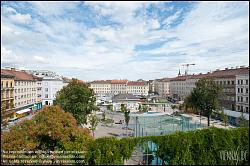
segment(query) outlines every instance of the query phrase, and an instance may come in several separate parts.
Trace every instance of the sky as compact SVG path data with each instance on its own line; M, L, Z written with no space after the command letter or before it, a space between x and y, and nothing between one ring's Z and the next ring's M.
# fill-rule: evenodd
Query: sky
M180 2L163 1L145 2L140 1L128 2L108 2L60 1L56 2L34 1L27 2L1 1L1 67L15 67L20 69L41 70L50 70L64 76L77 78L87 81L109 79L126 79L133 80L142 79L146 80L167 77L176 77L179 71L183 74L187 63L194 63L195 65L189 67L189 74L196 73L204 73L218 69L228 68L245 65L249 67L249 2Z

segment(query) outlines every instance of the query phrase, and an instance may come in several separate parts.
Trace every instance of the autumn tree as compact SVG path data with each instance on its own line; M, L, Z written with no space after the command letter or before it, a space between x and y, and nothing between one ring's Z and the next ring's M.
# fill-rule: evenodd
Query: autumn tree
M4 101L2 102L1 103L1 125L4 127L6 127L8 123L7 118L8 116L6 110L6 102Z
M76 79L72 79L72 81L66 86L58 92L55 101L54 105L58 105L61 106L64 111L72 113L76 120L78 125L85 124L87 123L87 115L91 113L92 110L96 110L98 109L95 103L96 100L94 96L94 91L87 86L86 84L81 82Z
M87 149L87 144L93 139L90 135L90 131L87 129L82 129L77 127L77 123L75 119L71 113L65 112L61 110L59 106L47 106L40 111L30 120L25 120L16 124L16 125L11 128L9 132L4 133L1 138L1 148L4 150L58 150L56 149L65 150L79 150L83 151Z

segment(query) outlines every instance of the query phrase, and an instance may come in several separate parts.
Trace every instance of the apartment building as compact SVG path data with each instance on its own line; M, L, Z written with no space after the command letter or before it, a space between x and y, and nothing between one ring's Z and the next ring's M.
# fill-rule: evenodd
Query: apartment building
M170 95L170 88L169 83L170 85L170 79L168 78L161 78L163 79L158 79L154 80L154 91L158 93L160 97L166 97Z
M245 73L247 74L242 74L236 75L236 110L242 112L249 113L249 73Z
M35 78L36 84L36 108L34 109L38 110L42 108L42 78L40 77L33 76L34 80Z
M128 80L111 80L111 93L114 94L123 94L127 93L127 84Z
M180 76L170 79L170 93L172 97L178 100L184 100L184 98L188 95L186 91L187 87L186 89L186 84L187 76Z
M7 74L1 70L1 117L3 121L7 121L11 118L13 117L14 109L14 80L15 76L10 74Z
M58 90L59 92L65 85L62 80L61 77L55 77L57 76L53 77L45 76L44 78L43 76L42 83L42 101L43 105L53 105L53 101L55 100Z
M189 95L195 86L195 84L200 78L209 77L214 78L215 82L223 87L223 94L221 98L220 99L220 105L226 109L232 110L236 110L236 84L237 86L236 77L238 75L245 74L249 73L249 68L247 67L243 67L243 66L239 68L232 68L230 69L226 68L222 70L217 69L216 71L210 73L210 72L203 74L202 73L195 75L179 76L172 79L171 78L170 85L170 90L171 96L175 98L180 100L184 100L185 97ZM249 99L245 97L245 101ZM240 96L240 100L241 102L241 98Z
M90 88L92 88L94 90L95 94L102 95L107 95L111 94L111 80L97 80L90 83Z
M36 101L38 100L37 97L37 88L36 79L30 74L29 74L22 70L16 70L15 68L11 68L11 70L5 69L1 69L1 73L6 74L10 74L15 76L14 81L14 101L15 113L19 114L27 112L31 112L35 110L37 110L37 106ZM14 114L14 118L16 115L17 114Z
M53 101L55 100L57 92L63 88L65 86L67 86L71 79L69 79L65 77L59 75L54 72L47 70L28 70L26 71L36 77L40 77L42 78L41 83L41 95L42 105L53 105Z
M134 95L148 95L149 87L148 82L144 81L137 81L119 80L95 80L97 81L90 82L90 89L91 87L94 91L96 95L108 95L125 94L130 93Z
M149 87L147 83L147 82L130 81L129 81L127 84L127 93L129 93L135 95L146 95L144 96L148 95Z

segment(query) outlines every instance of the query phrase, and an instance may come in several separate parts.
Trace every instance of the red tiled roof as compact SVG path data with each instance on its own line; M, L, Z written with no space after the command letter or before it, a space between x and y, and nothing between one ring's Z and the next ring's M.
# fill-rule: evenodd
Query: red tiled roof
M99 84L110 84L112 82L109 80L96 80L90 83Z
M136 86L134 85L141 86L146 85L146 82L138 82L134 81L130 81L126 84L129 86Z
M9 70L5 69L1 69L1 74L14 75L15 75L14 81L15 80L26 80L33 81L36 79L33 77L34 76L23 71Z
M227 69L223 70L213 71L212 73L200 74L184 76L179 76L171 79L171 81L184 81L188 78L202 78L207 77L224 78L233 77L240 74L245 74L249 73L249 67L244 67L246 68L231 69Z
M232 77L236 75L249 73L249 67L245 67L247 68L232 69L223 70L215 71L210 74L209 75L209 76L214 77Z
M185 81L187 78L187 76L180 76L172 78L171 77L170 81Z
M128 81L129 80L111 80L111 84L126 84Z

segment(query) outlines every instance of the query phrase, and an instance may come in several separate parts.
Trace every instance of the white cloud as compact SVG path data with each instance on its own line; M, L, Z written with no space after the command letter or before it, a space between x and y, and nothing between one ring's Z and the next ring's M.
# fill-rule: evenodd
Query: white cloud
M1 48L1 63L10 63L14 64L17 63L21 63L23 61L23 57L17 55L11 50L6 49L3 45Z
M74 1L70 2L70 1L37 1L32 1L28 2L31 3L35 11L39 13L40 15L45 16L53 16L60 15L67 11L68 10L74 9L80 2Z
M49 63L49 61L46 61L45 58L44 58L40 56L34 56L34 60L39 63Z
M184 13L184 20L176 27L169 26L175 22L183 11L179 10L173 15L168 17L162 22L155 15L149 18L145 13L145 9L151 3L145 2L83 2L102 15L108 16L113 21L119 23L118 28L111 25L88 27L82 23L76 22L68 18L62 17L49 17L65 14L67 10L75 9L78 3L60 2L55 2L51 3L47 2L32 2L34 11L43 16L46 21L42 21L32 16L29 25L33 28L30 30L16 25L4 17L2 27L1 33L5 47L5 54L3 60L13 62L6 59L16 59L17 63L25 64L17 59L25 56L25 63L32 67L37 67L38 62L40 68L70 71L74 77L73 68L81 71L83 79L106 79L121 78L136 79L140 78L149 79L160 77L175 76L183 63L195 63L198 65L190 67L190 72L208 71L222 66L228 67L228 65L244 65L248 64L249 46L249 24L248 17L249 11L244 2L244 6L233 3L200 3L189 13ZM170 38L176 38L167 42L158 48L150 49L142 51L135 51L136 45L144 45L153 44ZM138 9L142 10L141 15L137 17L133 14ZM161 24L165 24L167 29L158 29ZM9 13L18 15L13 10L9 9ZM173 7L167 6L168 10L173 10ZM11 50L16 50L14 54Z
M18 13L14 15L10 15L9 18L11 20L16 23L26 24L27 23L31 20L31 15L29 14L22 14Z

